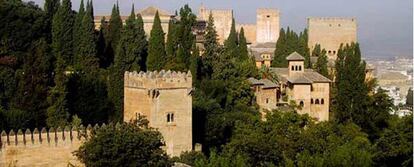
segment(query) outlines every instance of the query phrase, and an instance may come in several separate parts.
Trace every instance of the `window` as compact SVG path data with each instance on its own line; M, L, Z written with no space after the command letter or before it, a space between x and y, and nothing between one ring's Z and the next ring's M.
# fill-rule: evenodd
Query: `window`
M342 26L340 25L342 24L338 24L338 27Z
M293 71L294 70L294 66L291 66L291 70Z
M300 101L300 107L304 107L304 102L302 101Z
M321 102L321 104L324 104L324 99L322 97Z
M269 98L266 98L266 104L270 103L269 102Z
M298 69L298 66L295 66L295 71L299 70Z
M311 104L314 104L313 97L311 100Z
M268 18L270 18L270 15L265 16Z
M316 99L315 102L315 104L319 104L319 99Z
M336 54L336 51L333 51L333 54Z
M300 65L299 67L299 71L301 71L302 70Z
M168 113L167 116L167 123L174 122L174 113Z
M329 50L328 53L331 54L331 50Z

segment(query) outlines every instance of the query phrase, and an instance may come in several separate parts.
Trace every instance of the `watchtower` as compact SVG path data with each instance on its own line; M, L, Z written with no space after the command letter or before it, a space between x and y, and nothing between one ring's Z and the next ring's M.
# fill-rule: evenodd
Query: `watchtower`
M279 35L280 26L279 23L280 18L279 11L275 9L257 9L256 32L256 42L259 43L265 43L269 42L276 43L278 39Z
M192 76L190 72L185 72L165 71L163 70L159 72L155 71L151 72L125 72L124 83L124 121L129 121L137 118L139 115L144 116L148 119L150 127L156 128L163 135L166 145L165 149L168 155L173 156L179 156L183 151L192 151Z

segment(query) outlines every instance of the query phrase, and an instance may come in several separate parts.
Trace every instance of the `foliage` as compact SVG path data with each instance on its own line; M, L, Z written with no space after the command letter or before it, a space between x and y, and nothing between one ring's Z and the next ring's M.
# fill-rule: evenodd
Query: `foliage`
M311 67L310 62L310 56L309 49L307 45L307 38L308 38L306 29L302 32L299 33L299 35L292 30L288 27L286 30L282 28L280 31L279 37L277 42L276 43L276 48L274 54L274 58L272 62L272 67L287 67L288 65L286 58L288 55L295 51L297 52L305 58L305 67L309 68Z
M314 64L314 69L320 74L326 77L330 78L328 70L328 59L326 54L326 50L324 49L321 50L321 46L318 44L316 44L313 51L312 50L312 55L313 57L317 57L317 61L315 65Z
M172 165L167 156L164 150L160 148L165 144L162 141L162 135L153 129L147 127L148 121L140 119L136 122L124 123L115 126L111 124L96 130L78 150L73 154L76 156L87 166L124 166L126 163L129 166L170 166Z
M54 16L52 26L52 46L53 52L56 58L56 59L61 58L65 67L72 65L73 57L74 56L73 39L74 16L72 12L72 5L70 0L63 0L57 12Z
M164 43L165 41L164 37L164 33L161 26L161 22L159 16L158 11L157 11L155 16L153 25L150 36L149 43L148 56L146 64L147 66L147 70L151 71L155 70L159 71L162 70L165 65L166 61L166 55Z
M204 78L211 78L212 73L213 75L213 70L216 69L216 65L218 64L218 59L221 48L220 48L216 38L218 37L214 24L214 19L211 13L210 12L209 18L207 23L206 32L204 36L205 41L203 43L205 50L202 56L202 64L203 62L202 68L202 72L201 77Z

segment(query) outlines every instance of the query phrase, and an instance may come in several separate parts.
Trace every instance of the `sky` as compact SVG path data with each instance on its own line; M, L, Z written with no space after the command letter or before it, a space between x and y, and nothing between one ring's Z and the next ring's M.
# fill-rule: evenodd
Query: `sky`
M126 0L118 0L120 6L121 14L128 15L134 2L136 11L137 10L150 6L155 6L172 13L187 3L197 15L200 4L204 4L205 8L216 9L233 9L235 17L237 23L256 23L256 8L274 8L279 10L281 14L281 27L290 27L297 32L303 30L307 25L306 18L311 16L322 17L356 17L358 25L358 40L364 57L377 57L390 58L398 56L413 56L413 0L207 0ZM95 15L110 15L112 6L117 0L94 0L94 5ZM80 0L72 0L74 11L79 9ZM44 0L32 0L42 8Z

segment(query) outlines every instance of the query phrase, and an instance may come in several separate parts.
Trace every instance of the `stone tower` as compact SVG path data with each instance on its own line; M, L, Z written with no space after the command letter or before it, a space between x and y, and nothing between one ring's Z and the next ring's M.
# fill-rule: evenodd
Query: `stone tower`
M345 44L357 41L357 23L355 18L345 18L327 17L317 18L312 17L308 19L308 32L309 30L308 37L308 45L312 51L316 44L320 44L322 49L323 47L327 52L328 59L332 60L336 60L338 50L341 44Z
M259 43L264 43L269 42L276 43L278 39L279 35L280 25L279 26L280 19L280 15L278 10L274 9L257 9L256 32L256 42Z
M209 9L205 8L202 4L199 9L198 19L208 21L208 20L210 13L211 13L214 19L214 22L215 28L217 32L218 38L218 42L222 45L227 38L229 36L232 22L233 15L233 11L231 10Z
M168 155L173 156L179 156L184 151L192 151L192 76L190 72L187 73L166 71L152 72L125 72L124 83L124 121L129 121L137 118L138 114L144 116L149 120L149 126L158 129L163 136L166 144L165 149Z

